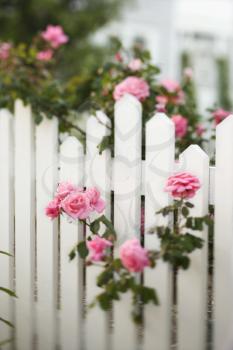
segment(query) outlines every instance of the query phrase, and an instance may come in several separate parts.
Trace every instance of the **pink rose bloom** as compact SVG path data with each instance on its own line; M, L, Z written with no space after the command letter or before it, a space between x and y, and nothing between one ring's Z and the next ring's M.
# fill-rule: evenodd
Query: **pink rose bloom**
M186 67L184 70L184 75L187 79L191 80L193 77L193 71L191 67Z
M103 212L103 211L105 208L105 201L100 197L100 193L97 188L94 187L92 188L87 189L86 193L90 201L90 204L91 208L99 213Z
M121 246L119 252L121 261L124 267L131 272L142 272L145 267L149 265L149 261L148 254L147 250L142 247L138 239L134 238L135 239L128 240Z
M120 52L117 52L114 57L117 62L122 62L123 61L122 54L121 56Z
M102 238L97 235L95 235L93 239L91 241L87 241L87 247L89 251L89 255L88 260L95 262L101 261L104 257L106 252L106 249L112 246L112 243L106 239L104 238Z
M65 182L60 182L57 188L55 198L57 198L60 202L66 197L70 194L75 191L80 191L80 192L82 191L81 187L80 189L72 184L72 183L63 181Z
M188 122L186 118L180 115L173 115L172 118L171 118L175 125L175 131L176 137L181 138L183 138L186 134L187 132Z
M38 52L36 58L41 61L46 61L46 62L51 60L53 55L53 51L51 49L47 49L49 50L46 50Z
M126 94L130 94L134 96L140 101L142 101L146 99L150 94L149 90L149 86L147 82L144 79L133 76L130 76L117 85L116 86L113 93L113 96L115 100L119 100L120 98Z
M205 131L205 127L201 124L198 124L196 127L196 132L197 136L201 137Z
M67 35L64 32L62 27L58 25L57 26L49 25L48 25L45 31L41 33L42 38L46 41L50 43L52 47L56 49L62 45L67 43L69 39Z
M137 59L134 59L130 62L128 66L131 71L136 71L140 70L142 66L142 62L141 60L136 58Z
M170 193L174 198L179 198L188 199L194 197L197 191L201 187L199 179L191 174L186 172L180 172L168 178L165 188L165 191Z
M162 83L160 83L163 88L169 93L175 93L179 91L180 90L181 90L179 83L173 80L167 79L165 79L160 82Z
M168 99L167 97L162 95L158 95L157 97L156 95L156 103L157 101L156 107L156 111L164 113L166 112L166 104L168 103Z
M46 216L47 216L53 219L59 216L60 212L59 203L58 198L57 200L56 198L49 202L49 203L45 209L45 212Z
M10 52L12 45L10 43L4 42L5 43L0 43L0 60L7 60L9 58Z
M230 112L225 110L220 108L220 109L215 110L212 114L215 120L215 124L217 125L232 113Z
M91 205L90 207L90 202L89 198L86 193L80 191L76 191L71 193L67 196L64 199L61 203L61 207L67 215L73 218L74 219L78 219L83 220L87 218L88 217L92 210Z

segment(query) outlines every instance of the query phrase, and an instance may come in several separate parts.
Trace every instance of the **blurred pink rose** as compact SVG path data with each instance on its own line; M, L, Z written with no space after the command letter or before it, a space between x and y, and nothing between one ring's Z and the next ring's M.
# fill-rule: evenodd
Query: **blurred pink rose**
M114 57L117 62L122 62L123 60L122 56L120 52L117 52Z
M156 107L156 111L159 112L165 113L166 111L166 104L168 103L168 99L167 97L162 95L158 95L157 97L156 95L156 103L157 101Z
M91 208L99 213L103 212L103 211L105 208L105 201L100 197L100 193L97 188L93 187L94 188L88 188L86 192L86 193L90 200L90 204Z
M128 240L121 246L119 252L121 261L124 267L130 271L131 272L141 272L147 266L149 266L149 261L148 254L147 250L142 247L138 239L134 238L135 239Z
M181 89L177 94L177 96L171 96L170 99L171 102L176 105L183 105L185 102L185 94Z
M144 79L133 76L130 76L117 85L116 86L113 93L113 96L115 100L119 100L120 98L126 94L130 94L134 96L140 101L142 101L146 99L150 94L149 90L149 86L147 82Z
M90 214L92 210L90 203L90 200L86 193L78 191L74 191L76 192L73 192L67 196L65 198L61 203L61 207L67 215L73 218L74 219L78 219L83 220L87 218Z
M51 60L53 55L53 51L51 49L47 49L49 50L46 50L38 52L36 58L41 61L49 61Z
M55 198L56 198L60 201L61 201L70 194L75 191L83 192L82 191L82 189L76 186L69 182L64 181L64 182L59 183L58 187L57 188Z
M196 132L197 136L201 137L205 131L205 127L201 124L198 124L196 127Z
M9 58L11 47L12 49L12 45L10 43L4 42L2 43L0 43L0 60L6 60Z
M106 249L112 246L112 243L106 239L104 238L102 238L97 235L95 235L93 239L90 241L87 240L87 247L89 251L88 261L89 260L93 262L97 262L100 261L104 258Z
M47 216L53 219L59 216L60 212L59 204L59 200L55 198L56 199L54 199L48 203L47 207L45 208L45 212L46 216Z
M178 82L177 82L173 80L167 79L165 79L160 82L160 83L163 88L169 93L176 93L181 90L181 88Z
M191 67L186 67L184 70L184 76L188 79L192 79L193 77L193 71Z
M134 59L130 62L128 66L131 71L137 71L141 69L142 65L142 61L140 59L136 58L137 59Z
M186 118L180 115L173 115L171 119L174 122L175 126L175 131L176 137L181 138L183 138L185 136L187 132L188 122Z
M166 184L165 189L165 191L170 193L174 198L179 198L188 199L194 197L197 191L201 187L199 179L195 176L189 173L185 172L181 172L176 174L169 177Z
M215 124L217 125L232 113L223 109L219 108L220 109L215 110L212 114L215 120Z
M56 49L62 45L67 43L69 39L67 35L64 32L62 27L58 25L54 26L52 25L48 25L45 31L41 33L42 38L46 41L50 43L52 47Z

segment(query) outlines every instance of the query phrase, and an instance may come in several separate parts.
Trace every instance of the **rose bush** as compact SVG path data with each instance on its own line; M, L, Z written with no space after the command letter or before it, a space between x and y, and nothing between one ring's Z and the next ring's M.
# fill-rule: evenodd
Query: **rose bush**
M139 239L135 238L127 240L119 247L119 257L113 256L112 251L117 240L117 234L112 224L103 214L96 218L97 214L103 212L105 204L97 188L79 188L68 182L60 183L53 199L48 205L45 210L47 216L53 219L61 215L80 221L89 227L88 234L85 240L78 243L71 251L69 256L71 260L75 258L77 251L81 258L85 259L87 266L96 264L100 267L101 271L97 278L97 284L102 290L93 302L93 307L97 302L104 311L110 309L113 301L120 299L122 293L131 292L133 305L133 314L135 322L141 322L142 316L139 305L150 303L157 305L159 301L156 290L139 282L138 275L144 272L144 268L156 268L156 264L159 258L177 268L187 269L190 263L189 254L195 250L202 248L204 241L192 233L196 230L201 231L206 224L211 224L212 222L209 216L201 217L191 217L190 212L194 205L187 200L194 197L201 186L199 179L192 174L185 172L174 174L167 179L164 190L170 194L174 200L172 204L160 210L156 215L170 216L175 219L173 225L155 227L150 229L150 232L144 234L157 234L160 241L160 249L156 250L144 248ZM95 217L91 216L95 211ZM144 217L144 210L141 215Z

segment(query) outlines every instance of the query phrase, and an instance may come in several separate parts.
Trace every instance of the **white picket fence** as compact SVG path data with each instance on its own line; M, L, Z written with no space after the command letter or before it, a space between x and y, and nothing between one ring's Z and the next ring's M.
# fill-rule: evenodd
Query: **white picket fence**
M121 350L171 350L171 334L177 333L177 350L206 350L207 324L208 236L206 230L197 234L206 240L205 248L193 254L190 270L179 272L177 287L177 323L175 331L172 321L172 301L173 279L171 268L161 261L155 270L145 269L144 283L157 289L160 300L160 306L147 305L144 309L144 325L140 327L133 324L130 318L130 297L126 294L121 302L116 302L112 311L107 314L96 308L86 313L87 306L99 289L94 284L99 267L84 268L82 261L78 258L69 263L68 254L73 245L84 237L83 225L71 224L62 218L59 223L48 219L44 213L45 206L52 197L58 181L67 180L82 186L95 185L100 189L107 202L106 215L113 218L120 243L133 236L140 237L141 213L141 196L145 195L145 231L158 222L154 212L169 203L169 196L163 190L166 179L174 170L187 170L199 177L203 186L194 199L193 215L207 215L209 202L215 205L215 240L214 334L213 341L215 350L232 349L233 287L233 116L229 117L217 127L216 168L210 168L208 156L198 146L192 145L181 155L179 163L174 163L174 125L165 114L157 114L146 124L146 161L141 161L142 110L141 105L134 97L127 95L115 104L115 147L113 160L108 149L99 155L96 145L110 131L104 125L108 119L100 111L98 117L104 123L100 123L91 115L87 122L86 155L80 142L75 137L68 137L60 146L58 142L58 124L56 118L50 120L46 119L38 126L34 125L30 107L25 107L20 101L16 102L14 118L7 110L0 110L0 249L10 252L14 257L0 256L0 286L14 288L18 297L16 301L0 293L0 315L15 324L15 331L0 324L0 340L13 338L12 342L1 349L32 350ZM156 248L159 240L153 235L145 235L145 248Z

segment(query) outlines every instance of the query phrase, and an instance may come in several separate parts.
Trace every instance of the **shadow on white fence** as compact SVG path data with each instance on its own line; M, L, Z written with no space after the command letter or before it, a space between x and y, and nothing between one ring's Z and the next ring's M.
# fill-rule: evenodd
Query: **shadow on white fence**
M130 300L128 295L118 302L110 314L106 314L97 308L85 314L85 309L96 293L95 279L99 267L91 267L85 270L81 260L68 261L68 253L76 242L83 239L83 225L69 224L62 218L59 223L45 217L44 208L52 197L58 181L67 180L82 186L96 185L107 200L106 216L113 217L119 241L140 235L141 215L141 196L145 195L145 232L156 223L155 211L169 203L168 195L163 190L166 179L174 170L187 170L199 177L203 186L195 198L194 215L201 216L207 213L209 204L215 204L214 266L215 272L214 305L214 350L232 349L231 338L233 319L233 169L233 116L229 117L217 127L216 158L216 168L209 168L209 157L197 146L193 145L181 154L179 164L174 162L174 125L165 114L157 114L146 124L146 160L142 161L141 151L142 127L141 104L131 96L126 96L115 105L115 137L114 160L107 149L102 155L98 154L97 146L102 138L108 134L108 128L103 125L107 120L105 115L99 111L100 124L92 115L87 122L86 155L80 142L75 137L68 137L62 144L58 145L58 124L56 119L46 120L35 127L29 106L25 108L20 101L16 102L14 118L7 110L0 110L0 248L13 254L14 258L0 257L0 286L15 288L18 297L16 301L0 295L0 314L15 324L15 332L6 326L0 325L0 340L14 337L13 341L2 349L31 350L53 350L57 349L68 350L167 350L171 349L172 319L172 303L173 279L171 268L162 262L155 270L145 269L144 282L158 290L160 306L145 306L143 327L134 326L130 318ZM198 234L206 240L205 249L193 253L190 270L179 272L177 287L177 325L175 330L177 338L176 350L205 350L207 345L208 235L206 231ZM159 244L154 235L145 235L145 247L154 248Z

